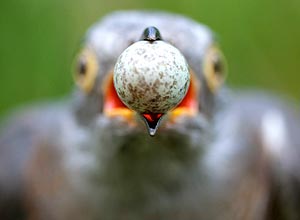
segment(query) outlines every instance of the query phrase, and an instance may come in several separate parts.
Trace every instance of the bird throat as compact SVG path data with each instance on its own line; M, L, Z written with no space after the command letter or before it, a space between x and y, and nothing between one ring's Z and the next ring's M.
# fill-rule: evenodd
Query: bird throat
M153 137L155 134L159 126L160 122L164 115L163 113L145 113L141 115L147 127L149 135Z

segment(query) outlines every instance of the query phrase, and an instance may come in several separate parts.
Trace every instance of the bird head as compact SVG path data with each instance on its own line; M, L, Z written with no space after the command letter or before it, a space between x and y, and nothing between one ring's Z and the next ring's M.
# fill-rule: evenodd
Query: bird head
M88 124L100 117L114 122L119 121L116 126L125 130L133 129L139 132L147 131L152 137L160 126L163 132L174 131L184 133L209 121L215 111L216 101L225 77L226 67L224 58L210 30L205 26L178 15L155 12L117 12L104 18L90 29L87 34L82 48L76 60L74 78L79 89L76 92L76 115L81 123ZM147 129L143 128L141 121L145 122Z

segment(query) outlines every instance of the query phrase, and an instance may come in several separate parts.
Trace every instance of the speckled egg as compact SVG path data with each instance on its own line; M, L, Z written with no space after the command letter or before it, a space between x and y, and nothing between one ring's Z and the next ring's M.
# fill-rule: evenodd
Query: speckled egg
M119 97L127 107L139 113L165 113L178 105L182 100L186 94L190 83L190 76L187 63L184 57L177 48L163 41L155 41L151 42L147 41L138 41L130 46L121 54L116 63L114 70L114 85Z

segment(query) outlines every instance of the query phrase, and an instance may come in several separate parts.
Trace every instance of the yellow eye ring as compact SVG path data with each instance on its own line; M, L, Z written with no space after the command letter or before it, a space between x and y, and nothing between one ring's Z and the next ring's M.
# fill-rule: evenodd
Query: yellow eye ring
M94 51L89 48L84 48L79 54L77 57L75 67L75 71L74 78L78 87L84 91L84 92L89 93L93 88L95 83L98 70L99 69L97 57Z
M204 76L205 76L209 89L213 92L216 92L223 83L226 77L227 71L227 67L225 59L222 53L218 48L217 46L211 46L206 53L203 63Z

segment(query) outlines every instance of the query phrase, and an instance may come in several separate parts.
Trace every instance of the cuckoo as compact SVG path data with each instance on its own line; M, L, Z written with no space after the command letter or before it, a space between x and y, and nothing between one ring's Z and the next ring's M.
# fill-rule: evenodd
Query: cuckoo
M226 62L213 32L206 26L184 16L165 12L141 11L116 11L104 17L89 29L76 59L73 76L76 85L70 97L56 102L47 102L26 107L16 111L2 123L0 139L0 219L59 220L214 220L300 220L300 130L299 117L291 104L272 95L256 91L252 92L232 91L223 84L227 73Z

